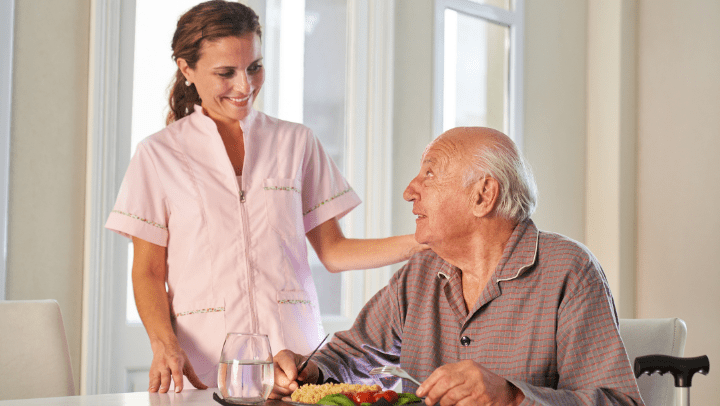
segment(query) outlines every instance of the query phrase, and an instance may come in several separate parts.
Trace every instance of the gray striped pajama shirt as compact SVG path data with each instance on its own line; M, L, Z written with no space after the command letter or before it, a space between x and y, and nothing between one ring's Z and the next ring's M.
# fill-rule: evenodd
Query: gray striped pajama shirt
M366 304L350 330L339 333L313 357L326 378L355 383L378 383L386 387L393 385L392 379L368 374L371 368L384 365L398 365L420 380L424 380L439 366L464 360L473 360L516 385L527 396L522 405L627 405L642 404L634 375L618 331L618 321L613 299L603 272L595 257L581 244L558 234L539 231L531 220L518 224L508 242L494 274L482 292L475 306L467 312L462 292L461 271L429 250L415 255L392 277L390 282ZM403 392L414 392L417 387L408 381L403 381Z

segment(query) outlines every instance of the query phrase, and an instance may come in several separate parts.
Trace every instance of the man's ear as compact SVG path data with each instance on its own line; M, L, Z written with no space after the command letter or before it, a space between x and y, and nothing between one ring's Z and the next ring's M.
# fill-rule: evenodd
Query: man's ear
M486 216L494 211L499 195L499 185L496 179L486 176L484 176L473 185L473 214L478 218Z

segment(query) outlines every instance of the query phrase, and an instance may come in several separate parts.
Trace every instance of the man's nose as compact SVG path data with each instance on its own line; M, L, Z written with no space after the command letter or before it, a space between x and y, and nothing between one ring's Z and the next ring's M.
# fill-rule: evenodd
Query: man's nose
M418 178L414 178L409 184L406 188L403 193L403 199L409 202L415 200L417 195L415 184Z

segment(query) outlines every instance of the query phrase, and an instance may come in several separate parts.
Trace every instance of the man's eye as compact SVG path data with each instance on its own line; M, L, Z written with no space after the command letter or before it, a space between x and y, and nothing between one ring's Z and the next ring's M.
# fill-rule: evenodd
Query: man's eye
M429 170L427 170L425 174L426 177L430 177L434 176L433 172Z

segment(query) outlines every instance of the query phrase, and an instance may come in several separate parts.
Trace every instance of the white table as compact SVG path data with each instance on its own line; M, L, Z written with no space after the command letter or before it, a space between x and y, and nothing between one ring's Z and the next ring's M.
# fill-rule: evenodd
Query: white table
M212 399L214 390L210 389L206 390L186 389L179 393L164 393L166 394L142 392L95 395L91 395L15 400L8 400L0 401L0 406L125 406L221 406ZM279 401L267 401L264 406L289 406L298 404Z

